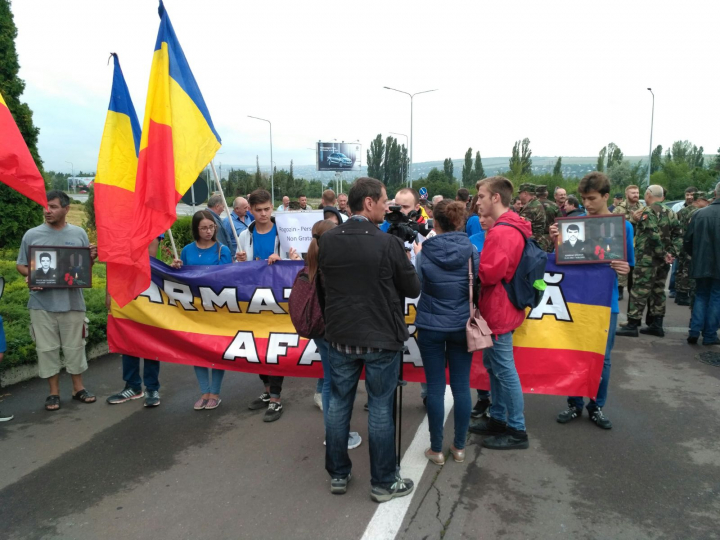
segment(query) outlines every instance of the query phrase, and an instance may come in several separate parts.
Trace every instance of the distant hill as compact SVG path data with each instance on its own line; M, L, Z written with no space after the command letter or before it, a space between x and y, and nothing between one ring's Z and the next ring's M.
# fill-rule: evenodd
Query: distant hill
M581 177L595 169L597 162L597 156L589 157L579 157L563 156L562 165L562 172L564 177ZM315 179L322 179L325 183L335 178L335 172L319 172L314 165L299 165L294 167L294 174L296 178ZM508 170L509 157L483 157L482 161L486 175L490 176L502 173ZM443 171L443 161L416 162L413 166L412 179L415 180L421 177L426 177L433 168ZM532 156L534 174L542 174L553 171L557 157ZM229 165L225 162L222 169L222 177L226 178L231 168L238 170L244 170L250 173L254 173L257 165ZM346 172L342 173L344 181L349 181L367 174L367 167L363 166L359 171ZM460 178L464 159L453 159L455 177ZM625 156L626 160L633 164L642 160L647 160L647 156ZM264 173L268 173L267 169L261 169Z

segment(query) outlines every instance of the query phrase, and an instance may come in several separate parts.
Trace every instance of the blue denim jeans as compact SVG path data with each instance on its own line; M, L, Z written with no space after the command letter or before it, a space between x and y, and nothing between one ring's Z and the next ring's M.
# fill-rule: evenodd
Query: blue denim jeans
M212 382L210 382L210 368L194 366L195 373L199 383L200 389L203 394L207 393L219 395L225 370L223 370L212 368Z
M140 377L140 358L127 355L122 355L123 379L132 389L141 389L144 381L145 386L148 391L160 390L159 376L160 366L160 361L144 359L143 374L143 378Z
M395 428L393 420L393 404L394 392L397 387L402 351L386 351L357 355L347 355L330 346L328 355L331 375L331 393L326 416L326 469L332 478L344 478L351 472L352 463L348 455L349 427L357 386L364 366L365 369L365 384L368 395L369 412L368 423L369 447L372 485L386 487L395 481L396 475Z
M324 378L318 378L316 384L316 388L315 392L317 393L321 393L323 392L324 384Z
M720 279L700 278L696 280L696 287L695 298L690 321L689 336L698 338L701 332L703 336L703 342L710 343L718 341L718 337L717 332L720 326Z
M432 452L441 452L443 443L444 399L446 388L446 357L450 378L450 385L454 400L454 425L455 429L454 446L458 449L463 449L465 445L472 406L469 383L469 377L473 354L467 350L466 330L447 332L418 329L418 344L422 358L427 384L427 411Z
M496 420L507 424L511 428L518 431L525 431L524 408L524 400L519 378L514 362L512 332L493 336L493 347L483 349L483 363L489 375L492 398L492 403L489 410L489 415Z
M617 323L617 314L611 314L610 324L601 379L595 400L591 399L586 407L591 414L598 407L604 407L606 402L610 377L611 367L611 352L614 346ZM584 405L584 401L583 397L568 397L568 403L581 410Z

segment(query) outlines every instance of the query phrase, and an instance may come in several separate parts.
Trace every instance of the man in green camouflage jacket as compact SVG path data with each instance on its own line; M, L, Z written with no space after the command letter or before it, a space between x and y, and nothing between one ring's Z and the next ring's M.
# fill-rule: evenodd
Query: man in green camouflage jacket
M637 217L639 217L639 212L642 211L643 207L639 200L640 198L638 185L630 185L625 190L625 200L615 206L612 213L624 215L626 220L632 224L635 234L637 234ZM625 288L630 289L632 282L632 268L631 273L626 275L618 275L619 291L619 299L623 300L623 292Z
M650 326L639 331L642 333L664 337L662 325L665 312L665 286L671 262L681 250L681 240L678 222L671 210L660 204L664 198L663 187L656 185L650 185L645 193L646 206L638 215L635 242L636 265L634 271L634 278L630 296L627 316L628 320L627 325L619 329L616 335L621 336L637 337L643 313L647 305L652 320Z
M675 281L676 293L675 303L682 306L689 306L691 295L694 289L694 281L689 277L690 261L691 259L690 254L683 249L677 259L676 282ZM694 213L701 208L706 207L709 203L709 197L705 192L699 191L692 193L693 197L693 202L689 205L684 207L676 214L680 225L680 231L682 237L687 230L688 225Z
M536 186L531 183L524 183L520 185L518 195L523 205L519 215L531 223L532 236L543 250L550 252L553 250L553 245L548 236L545 236L546 226L546 217L545 210L541 202L536 199Z
M549 227L554 224L556 218L561 216L560 209L556 203L548 199L548 191L547 186L541 185L536 185L536 193L537 199L543 206L546 216L546 222L544 234L546 243L548 247L548 251L551 252L555 249L549 233Z

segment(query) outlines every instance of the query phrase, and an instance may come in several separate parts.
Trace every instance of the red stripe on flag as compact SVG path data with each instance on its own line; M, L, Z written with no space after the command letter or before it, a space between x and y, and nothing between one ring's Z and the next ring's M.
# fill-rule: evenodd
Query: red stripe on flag
M240 358L234 361L222 360L223 354L234 338L227 336L213 336L164 329L108 316L108 341L111 352L120 352L144 358L237 371L262 374L320 378L323 374L321 362L314 362L311 366L297 365L306 347L306 340L301 339L298 347L288 347L286 356L279 358L279 364L265 364L265 360L268 344L268 338L255 338L259 363L252 363ZM524 393L595 397L599 385L604 359L603 355L581 351L514 347L514 356ZM479 352L474 354L470 377L470 386L474 388L489 389L489 379L482 362L482 356ZM410 382L424 382L424 369L407 362L403 366L403 378Z

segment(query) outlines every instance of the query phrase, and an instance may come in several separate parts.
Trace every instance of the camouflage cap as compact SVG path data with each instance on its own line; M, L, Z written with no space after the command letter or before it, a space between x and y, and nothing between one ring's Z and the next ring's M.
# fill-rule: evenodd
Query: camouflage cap
M535 189L536 195L547 195L548 191L547 186L543 185L537 185Z
M697 191L693 193L693 201L702 200L708 201L708 203L711 199L706 192L701 191Z
M524 183L519 186L518 192L526 191L528 193L534 195L536 192L536 188L535 184L531 183Z

